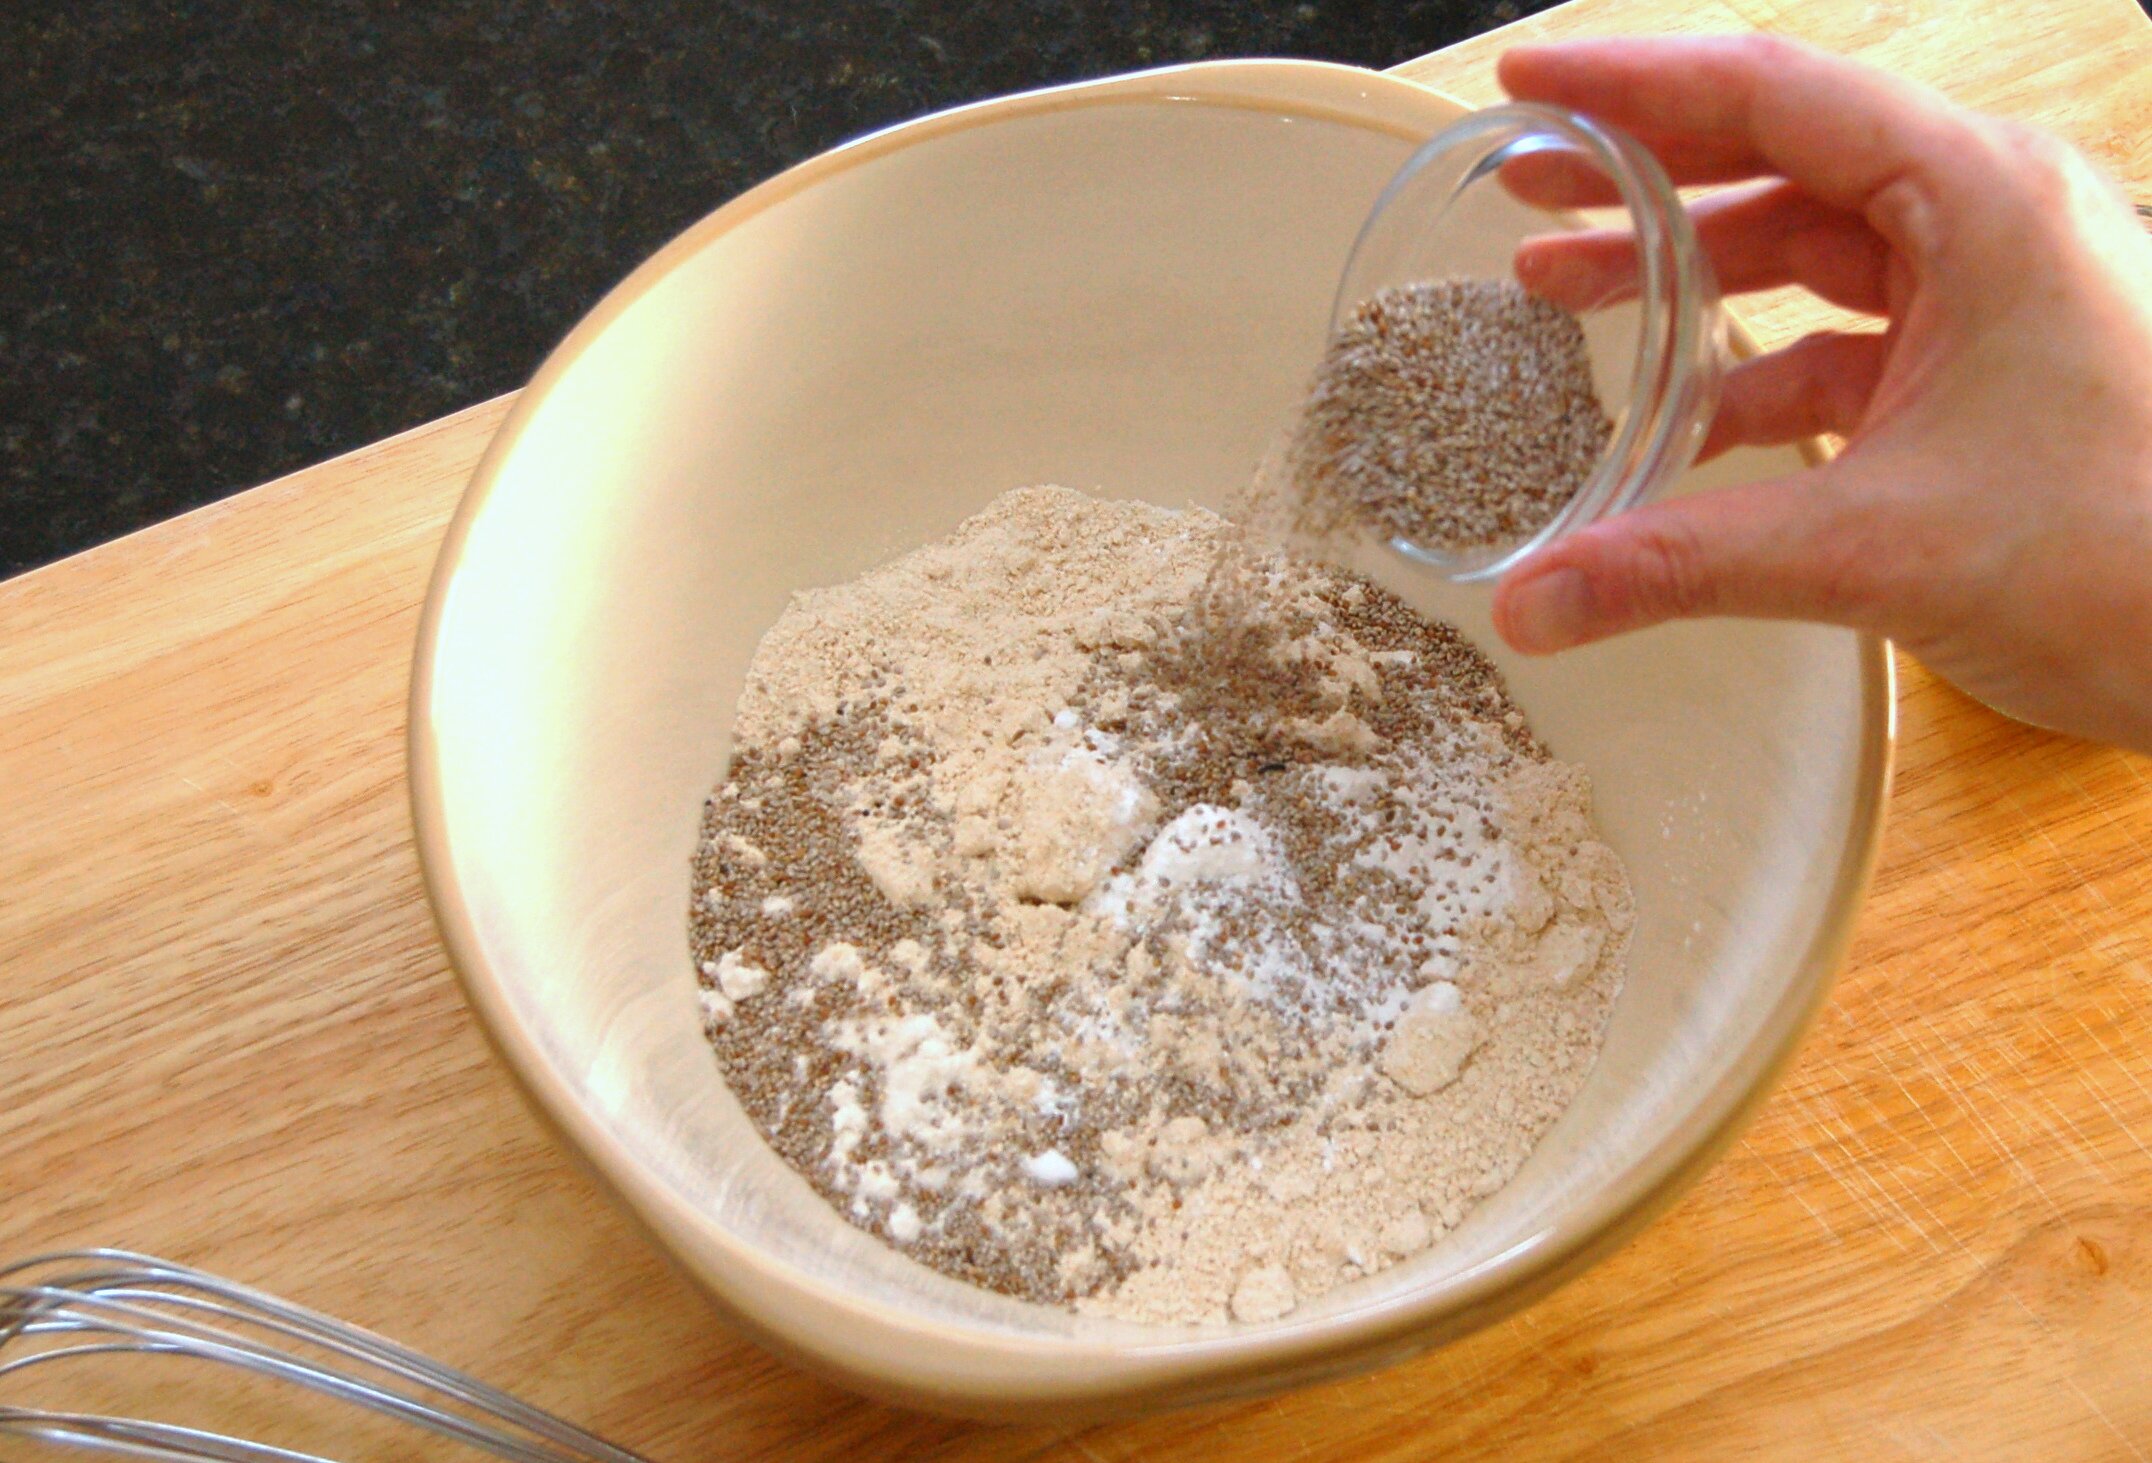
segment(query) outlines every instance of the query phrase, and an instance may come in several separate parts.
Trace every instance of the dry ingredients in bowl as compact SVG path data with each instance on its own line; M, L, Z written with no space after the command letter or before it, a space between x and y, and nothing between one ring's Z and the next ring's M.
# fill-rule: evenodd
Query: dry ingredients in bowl
M1321 539L1354 524L1426 548L1457 552L1520 542L1550 523L1584 483L1606 448L1613 427L1595 390L1584 334L1575 316L1507 281L1453 279L1386 288L1366 299L1331 338L1286 454L1301 530Z
M1037 487L1009 493L952 535L844 586L801 594L760 644L738 712L736 753L706 810L691 925L708 1031L729 1085L773 1148L849 1219L938 1271L1018 1297L1151 1322L1260 1321L1423 1249L1511 1176L1587 1075L1617 986L1632 904L1622 863L1591 829L1586 774L1548 757L1477 650L1376 587L1311 561L1260 550L1220 518Z

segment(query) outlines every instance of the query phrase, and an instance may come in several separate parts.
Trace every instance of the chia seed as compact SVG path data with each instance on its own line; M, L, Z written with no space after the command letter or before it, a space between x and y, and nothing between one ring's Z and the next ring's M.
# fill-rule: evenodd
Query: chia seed
M1304 530L1322 536L1354 523L1421 547L1457 552L1519 542L1540 531L1576 495L1604 453L1613 426L1594 388L1585 337L1575 316L1507 281L1452 279L1384 289L1365 300L1329 342L1288 452Z

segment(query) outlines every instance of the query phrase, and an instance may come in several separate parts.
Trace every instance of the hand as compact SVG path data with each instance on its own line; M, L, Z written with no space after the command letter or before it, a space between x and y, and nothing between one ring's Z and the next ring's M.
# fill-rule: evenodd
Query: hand
M1623 127L1651 147L1681 185L1769 180L1695 205L1696 230L1727 294L1797 283L1841 306L1888 319L1883 332L1821 333L1732 369L1707 451L1841 432L1849 445L1833 462L1791 476L1650 505L1557 541L1505 576L1493 607L1498 631L1519 650L1545 653L1681 616L1732 615L1824 620L1889 636L1960 687L2012 716L2081 735L2152 751L2152 246L2119 193L2076 152L2042 132L1956 108L1914 86L1802 46L1761 37L1601 41L1512 49L1499 72L1513 96L1571 107ZM1586 233L1546 240L1519 253L1519 277L1551 298L1603 296L1633 263L1624 237ZM1579 181L1552 170L1531 185L1544 203L1586 203Z

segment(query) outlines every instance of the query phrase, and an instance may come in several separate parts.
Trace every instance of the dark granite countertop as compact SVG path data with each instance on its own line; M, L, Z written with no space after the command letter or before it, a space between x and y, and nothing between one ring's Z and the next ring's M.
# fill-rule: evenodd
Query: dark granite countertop
M1026 87L1188 59L1276 53L1388 65L1544 6L1545 0L1338 0L1252 6L1217 0L781 0L313 0L301 6L260 0L87 0L68 6L11 5L0 18L0 575L14 573L516 386L596 297L674 232L763 177L858 132L944 105Z

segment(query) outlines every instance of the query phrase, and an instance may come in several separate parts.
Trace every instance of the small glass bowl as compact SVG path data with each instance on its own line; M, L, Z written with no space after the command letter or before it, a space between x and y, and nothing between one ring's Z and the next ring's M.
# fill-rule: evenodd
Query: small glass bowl
M1632 240L1621 282L1586 300L1555 298L1581 319L1599 396L1614 424L1607 448L1581 487L1551 520L1526 538L1456 551L1394 539L1395 550L1460 582L1489 581L1555 538L1642 503L1664 491L1693 461L1712 419L1729 342L1713 271L1698 245L1688 214L1658 161L1635 139L1575 112L1519 102L1469 113L1425 143L1385 188L1354 244L1333 306L1332 329L1339 329L1367 297L1386 287L1455 278L1517 281L1519 248L1531 239L1583 228L1626 230ZM1566 199L1587 186L1600 207L1542 206L1534 202L1555 170L1563 173Z

